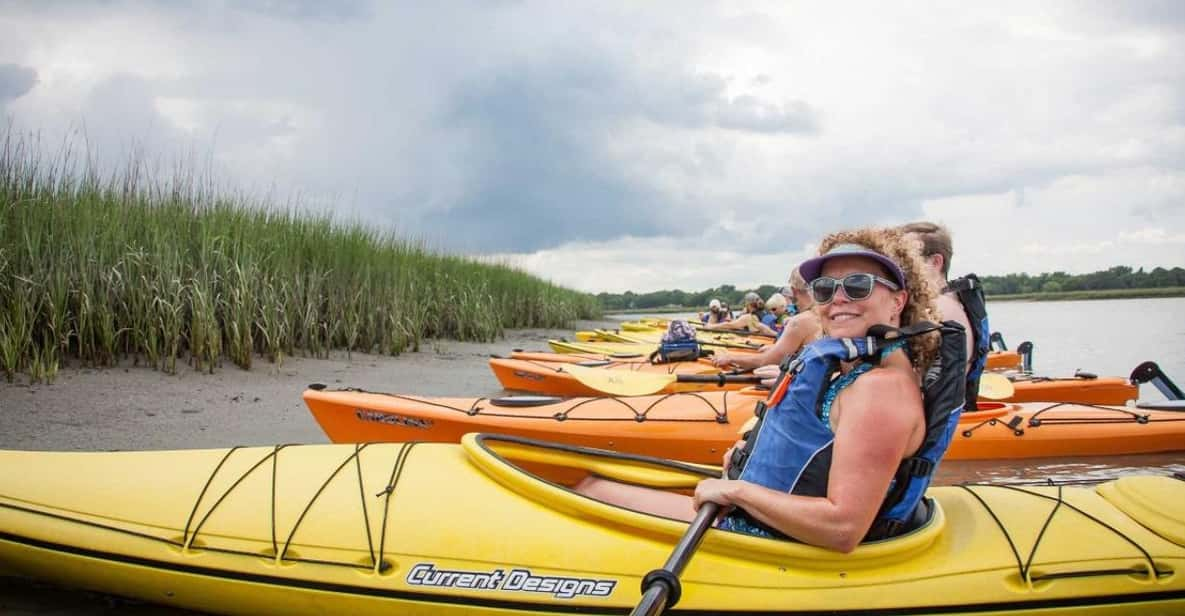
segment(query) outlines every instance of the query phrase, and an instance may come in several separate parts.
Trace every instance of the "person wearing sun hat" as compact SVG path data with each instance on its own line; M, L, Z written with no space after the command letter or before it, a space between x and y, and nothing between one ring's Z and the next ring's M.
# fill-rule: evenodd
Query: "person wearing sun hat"
M843 243L830 248L826 253L803 262L799 267L800 272L814 295L818 293L814 286L816 281L821 278L824 265L827 261L841 257L857 258L861 257L873 260L882 266L887 274L892 275L892 281L874 275L874 278L863 278L858 281L861 285L867 284L860 293L871 292L873 279L884 284L894 291L901 290L907 286L904 272L894 261L885 255L862 245L854 243ZM829 291L834 291L834 286L829 282L824 284ZM865 295L858 299L864 299Z
M719 299L713 298L709 303L709 310L705 313L700 313L701 322L707 325L713 325L725 323L731 320L731 314L725 308Z
M755 292L748 292L743 298L744 312L727 323L717 325L714 329L730 331L753 333L775 336L776 332L765 324L769 314L765 306L765 301Z
M869 228L831 234L821 242L820 255L799 266L809 286L826 337L809 344L800 353L794 379L772 396L762 425L748 443L740 442L723 457L727 479L705 479L698 484L693 497L590 476L575 487L580 493L629 509L689 521L703 503L715 502L727 512L718 528L770 539L788 538L847 553L862 541L893 537L927 522L924 490L957 422L959 407L942 406L947 412L932 414L922 395L921 382L938 355L940 337L934 333L934 294L923 276L924 266L915 244L896 229ZM943 353L952 349L962 359L962 329L956 325ZM888 326L895 335L874 344L878 325ZM826 377L835 360L841 372L834 381ZM936 377L944 386L952 377L948 369ZM734 468L734 450L745 452ZM961 404L963 391L949 395ZM961 369L952 378L961 383ZM928 464L914 467L920 457ZM944 325L941 341L948 342Z

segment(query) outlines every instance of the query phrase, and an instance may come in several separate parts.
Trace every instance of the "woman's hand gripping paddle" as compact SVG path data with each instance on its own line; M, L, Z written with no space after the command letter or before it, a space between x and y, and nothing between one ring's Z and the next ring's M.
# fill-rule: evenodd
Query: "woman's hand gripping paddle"
M621 370L608 370L601 368L572 365L565 365L563 369L579 382L589 388L608 395L621 396L637 396L658 393L677 382L716 384L722 386L727 383L758 383L761 377L749 374L742 375L721 373L713 374L658 374Z
M698 511L696 516L662 568L649 572L642 580L643 596L632 612L630 616L653 616L663 613L668 607L677 603L681 593L681 587L678 579L700 543L708 529L712 527L721 509L719 504L710 501L704 503ZM782 369L770 395L765 402L776 405L786 393L790 378L792 364L788 358L782 365ZM753 417L753 427L756 426L757 417Z

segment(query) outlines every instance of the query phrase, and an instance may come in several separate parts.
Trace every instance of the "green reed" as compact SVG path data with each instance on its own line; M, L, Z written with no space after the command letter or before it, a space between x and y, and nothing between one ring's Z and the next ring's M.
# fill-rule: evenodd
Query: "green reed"
M507 328L565 326L575 319L600 315L595 297L561 288L505 264L491 264L430 249L423 243L355 224L337 222L328 215L301 213L297 206L280 207L216 188L215 182L177 167L164 173L135 158L114 174L104 176L66 147L55 156L46 156L36 139L7 132L0 141L0 368L10 381L20 372L36 380L51 380L66 360L100 368L128 359L175 373L179 360L201 371L213 371L225 360L246 369L257 356L277 363L294 354L321 358L336 350L393 354L418 349L426 338L493 341Z

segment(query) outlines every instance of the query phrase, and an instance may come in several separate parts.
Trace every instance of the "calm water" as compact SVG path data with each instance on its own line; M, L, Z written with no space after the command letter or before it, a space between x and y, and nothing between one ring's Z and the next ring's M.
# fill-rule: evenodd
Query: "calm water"
M993 330L1002 332L1010 349L1028 339L1034 343L1034 371L1050 376L1071 375L1077 368L1103 375L1127 376L1136 365L1147 360L1156 361L1168 376L1180 385L1185 384L1185 298L1159 298L1155 299L1106 300L1063 302L1005 302L989 303L989 318ZM1145 399L1161 399L1156 389L1145 385L1140 392Z
M1034 372L1048 376L1069 376L1079 369L1105 376L1128 376L1135 366L1146 360L1156 361L1165 373L1180 386L1185 386L1185 298L1159 298L1155 299L1104 300L1053 302L989 302L989 317L993 331L1001 331L1010 349L1027 340L1034 343ZM947 484L965 481L1006 481L1050 478L1063 479L1099 479L1140 472L1166 474L1185 471L1185 452L1131 456L1100 456L1085 458L1050 458L996 461L944 461L939 470L935 483ZM1142 385L1142 400L1160 400L1164 397L1151 385ZM622 319L634 319L639 315L630 315Z

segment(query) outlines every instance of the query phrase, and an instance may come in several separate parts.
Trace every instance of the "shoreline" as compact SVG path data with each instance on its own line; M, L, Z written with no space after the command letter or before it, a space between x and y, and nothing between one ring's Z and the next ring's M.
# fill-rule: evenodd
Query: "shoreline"
M182 365L173 376L144 366L125 365L109 368L63 367L53 384L29 384L27 376L18 376L18 382L0 384L0 448L38 450L108 450L206 448L284 443L328 442L302 401L301 394L310 383L430 396L486 396L502 392L501 386L489 371L487 361L491 354L505 354L516 348L546 349L548 339L571 336L571 330L545 329L508 330L503 339L490 343L437 340L427 342L421 351L392 356L337 352L326 358L286 357L279 366L259 360L247 371L226 360L212 375ZM577 322L582 329L611 326L607 321Z

